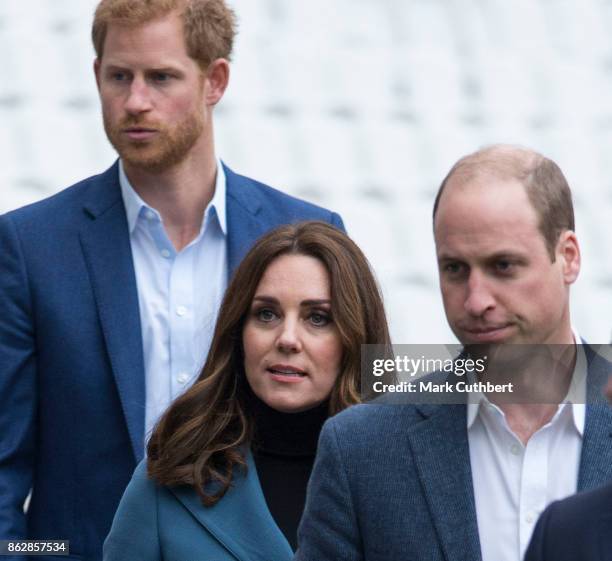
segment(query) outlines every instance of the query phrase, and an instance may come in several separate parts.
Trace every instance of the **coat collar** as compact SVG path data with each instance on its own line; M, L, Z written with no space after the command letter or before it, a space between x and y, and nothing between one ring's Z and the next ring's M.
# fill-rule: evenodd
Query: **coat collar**
M291 561L293 553L289 544L275 522L268 508L260 485L251 451L246 453L247 467L247 474L235 476L232 482L232 486L225 495L213 507L204 507L195 491L189 487L174 488L170 490L195 518L231 553L240 561Z

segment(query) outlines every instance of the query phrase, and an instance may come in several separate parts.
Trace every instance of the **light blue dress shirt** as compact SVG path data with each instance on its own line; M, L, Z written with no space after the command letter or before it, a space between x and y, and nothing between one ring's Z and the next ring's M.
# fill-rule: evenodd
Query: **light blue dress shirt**
M200 231L197 237L178 253L166 233L160 213L145 203L131 186L120 161L119 178L123 200L126 210L138 292L144 358L146 397L145 426L145 440L149 437L156 422L171 402L193 382L203 364L209 349L220 304L227 285L228 270L227 261L226 180L223 166L218 161L214 195L205 210Z

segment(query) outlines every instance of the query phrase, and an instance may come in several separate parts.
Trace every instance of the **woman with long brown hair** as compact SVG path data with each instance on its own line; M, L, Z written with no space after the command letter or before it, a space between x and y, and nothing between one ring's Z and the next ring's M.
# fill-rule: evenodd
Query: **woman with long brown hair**
M296 545L297 526L304 506L306 487L314 459L319 432L326 418L360 401L360 360L362 344L389 344L388 328L380 293L367 261L358 247L343 233L323 222L309 222L277 228L258 241L240 264L228 288L221 307L208 358L196 383L173 403L159 421L148 443L148 458L138 466L120 504L104 548L105 561L129 559L150 560L290 560Z

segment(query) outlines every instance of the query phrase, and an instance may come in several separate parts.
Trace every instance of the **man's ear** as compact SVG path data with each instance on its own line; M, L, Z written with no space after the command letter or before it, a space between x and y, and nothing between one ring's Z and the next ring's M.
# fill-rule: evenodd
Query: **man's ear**
M220 58L211 63L206 70L205 77L207 84L205 100L206 105L210 106L214 106L221 100L228 85L230 72L228 60Z
M101 63L99 58L94 59L93 67L94 73L98 90L100 90L100 71Z
M562 270L565 283L569 285L575 282L579 274L581 265L581 258L580 249L576 234L570 230L565 230L560 236L557 246L557 259L561 259Z

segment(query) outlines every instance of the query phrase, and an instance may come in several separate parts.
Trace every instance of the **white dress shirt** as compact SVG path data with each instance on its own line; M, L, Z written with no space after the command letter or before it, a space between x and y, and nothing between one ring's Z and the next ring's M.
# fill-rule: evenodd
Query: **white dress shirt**
M467 411L468 440L479 536L483 561L520 561L523 557L539 515L549 503L576 493L585 418L587 360L582 346L578 346L575 366L568 394L550 422L534 433L525 446L510 428L502 410L482 395L476 403L469 403Z
M119 178L123 200L126 210L138 292L144 359L146 398L145 423L146 440L159 417L172 401L189 386L199 372L208 353L219 307L227 285L228 268L227 262L226 180L222 165L218 161L214 195L205 210L200 231L197 237L178 253L166 233L160 213L145 203L131 186L120 161Z

